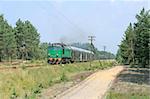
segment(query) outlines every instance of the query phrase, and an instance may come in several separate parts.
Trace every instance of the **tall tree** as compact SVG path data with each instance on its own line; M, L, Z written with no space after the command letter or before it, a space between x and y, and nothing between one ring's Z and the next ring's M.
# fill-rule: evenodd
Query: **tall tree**
M141 14L136 15L137 20L137 24L136 22L134 27L135 33L135 37L136 35L135 39L136 37L135 42L135 57L137 60L139 65L143 66L143 67L147 66L145 65L148 64L149 58L149 46L148 46L150 42L149 43L150 29L150 15L149 13L150 11L145 11L144 7L141 12L139 13Z
M117 62L122 64L124 61L123 57L121 56L121 52L120 48L119 48L116 55L116 60L119 61Z
M25 32L24 34L25 28L24 27L24 23L19 19L16 23L16 27L14 28L16 40L17 50L17 58L21 59L22 58L23 60L24 56L24 48L25 38L25 34L24 36Z
M16 49L15 37L13 29L7 22L3 17L3 15L0 15L0 61L2 61L2 58L7 59L12 59L10 58L15 57L15 51L16 53L15 47Z
M15 57L16 53L16 42L14 32L12 27L8 24L6 20L5 19L4 28L4 34L3 38L4 36L3 41L5 42L3 46L5 59L10 60Z
M39 35L39 34L36 29L29 21L25 21L25 25L24 23L25 29L25 42L27 54L27 58L31 59L32 58L38 58L38 53L40 40L38 39L40 38Z
M3 41L4 36L3 38L4 34L4 29L3 31L4 25L4 20L3 15L0 15L0 63L2 60L3 54L2 50L3 52L4 39Z
M34 26L28 21L23 22L19 19L16 23L15 32L17 45L18 57L18 58L27 59L38 58L37 55L39 47L39 41L40 43L39 37L40 39L39 34Z
M133 48L134 44L133 46L134 40L134 33L132 28L132 24L130 23L126 31L125 30L125 34L122 42L121 43L120 47L121 57L123 57L123 60L121 60L125 63L131 64L129 63L133 62L134 58L134 52L133 54L134 49Z

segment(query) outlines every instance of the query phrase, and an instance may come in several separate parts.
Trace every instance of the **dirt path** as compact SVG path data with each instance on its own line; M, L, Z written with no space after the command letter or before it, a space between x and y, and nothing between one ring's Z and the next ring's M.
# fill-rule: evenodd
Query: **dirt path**
M123 67L121 66L118 66L114 67L110 69L106 70L102 70L93 74L86 79L84 81L73 87L56 97L56 99L101 99L104 95L107 90L110 86L112 81L114 80L118 73L122 71L123 69Z

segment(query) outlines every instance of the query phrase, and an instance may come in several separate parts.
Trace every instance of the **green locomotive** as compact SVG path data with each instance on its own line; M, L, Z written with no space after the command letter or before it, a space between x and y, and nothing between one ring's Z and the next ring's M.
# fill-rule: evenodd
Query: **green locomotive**
M54 43L48 46L48 63L51 64L67 63L71 63L70 62L72 63L76 61L81 61L79 62L84 61L89 61L94 56L93 52L89 51L90 50L85 50L80 48L69 46L66 45L61 43Z

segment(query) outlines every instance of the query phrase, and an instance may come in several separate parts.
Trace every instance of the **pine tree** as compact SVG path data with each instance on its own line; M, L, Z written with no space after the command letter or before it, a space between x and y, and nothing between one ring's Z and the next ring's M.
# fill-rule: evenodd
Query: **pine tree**
M134 53L135 53L135 57L138 62L139 65L143 67L145 67L149 60L149 46L148 46L150 42L149 43L150 29L150 16L149 11L145 11L144 7L138 16L137 14L136 16L137 20L137 24L136 22L134 27L135 33L135 37L136 35L135 39L136 37L135 42L135 49L136 49Z
M120 48L119 48L116 55L116 60L119 61L117 62L122 64L124 60L122 56L121 57L121 52Z
M25 54L24 56L25 52L24 49L25 45L24 47L25 39L25 34L24 36L25 32L24 34L25 28L24 27L24 23L19 19L16 23L16 27L14 28L16 41L17 51L17 58L22 59L24 59Z
M4 38L3 39L5 43L4 42L4 47L3 45L5 59L10 60L13 58L15 58L16 52L16 42L14 33L13 28L6 22L8 21L5 21L4 26Z
M24 24L25 28L25 41L27 53L27 58L31 59L32 58L38 58L39 43L40 42L39 38L39 34L36 29L29 21L25 21L25 26Z
M17 45L18 57L18 58L23 59L27 59L38 58L37 56L39 55L37 55L39 48L39 41L40 43L39 37L40 39L39 34L34 26L28 21L23 22L19 19L16 23L15 32Z
M13 29L7 22L3 17L3 15L0 15L0 61L2 61L2 58L5 59L9 60L13 58L14 56L15 58L16 49L15 51L16 48L15 37Z
M122 62L126 64L127 63L128 64L133 63L134 59L134 52L133 54L134 50L133 46L134 42L134 35L132 27L132 24L130 23L126 31L125 30L125 34L122 43L121 41L121 45L119 45L120 49L120 52L118 53L120 53L122 58L123 58Z
M125 33L125 36L119 47L120 52L119 50L117 54L117 59L122 59L120 60L124 63L130 63L131 65L131 63L135 64L138 63L138 66L145 67L150 63L148 63L149 61L149 57L150 41L149 43L150 37L149 39L150 33L150 15L149 13L150 11L145 11L144 7L141 12L139 13L141 14L136 15L137 21L138 22L134 23L134 27L133 29L131 24L130 24Z
M3 32L4 24L4 20L3 15L0 15L0 63L2 61L3 53L3 48L4 42L3 40L4 36L3 38L4 34L4 30Z

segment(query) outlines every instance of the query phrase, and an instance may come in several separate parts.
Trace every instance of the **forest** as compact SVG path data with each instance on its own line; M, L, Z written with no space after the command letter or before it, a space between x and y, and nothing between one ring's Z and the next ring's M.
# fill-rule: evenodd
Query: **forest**
M3 15L0 15L0 61L5 60L20 59L24 59L39 58L39 54L37 54L40 50L39 43L40 45L40 37L39 33L38 33L36 28L28 21L23 22L20 18L16 23L16 25L17 26L13 27L9 24L8 24L7 20L4 19Z
M126 64L130 64L131 66L144 67L150 67L148 66L149 62L149 58L150 44L150 40L149 35L150 37L150 13L149 15L150 10L147 11L143 8L140 13L136 15L136 17L137 21L134 23L129 23L129 25L126 30L122 41L121 42L120 46L119 44L119 49L117 53L116 58L117 59L119 63Z

